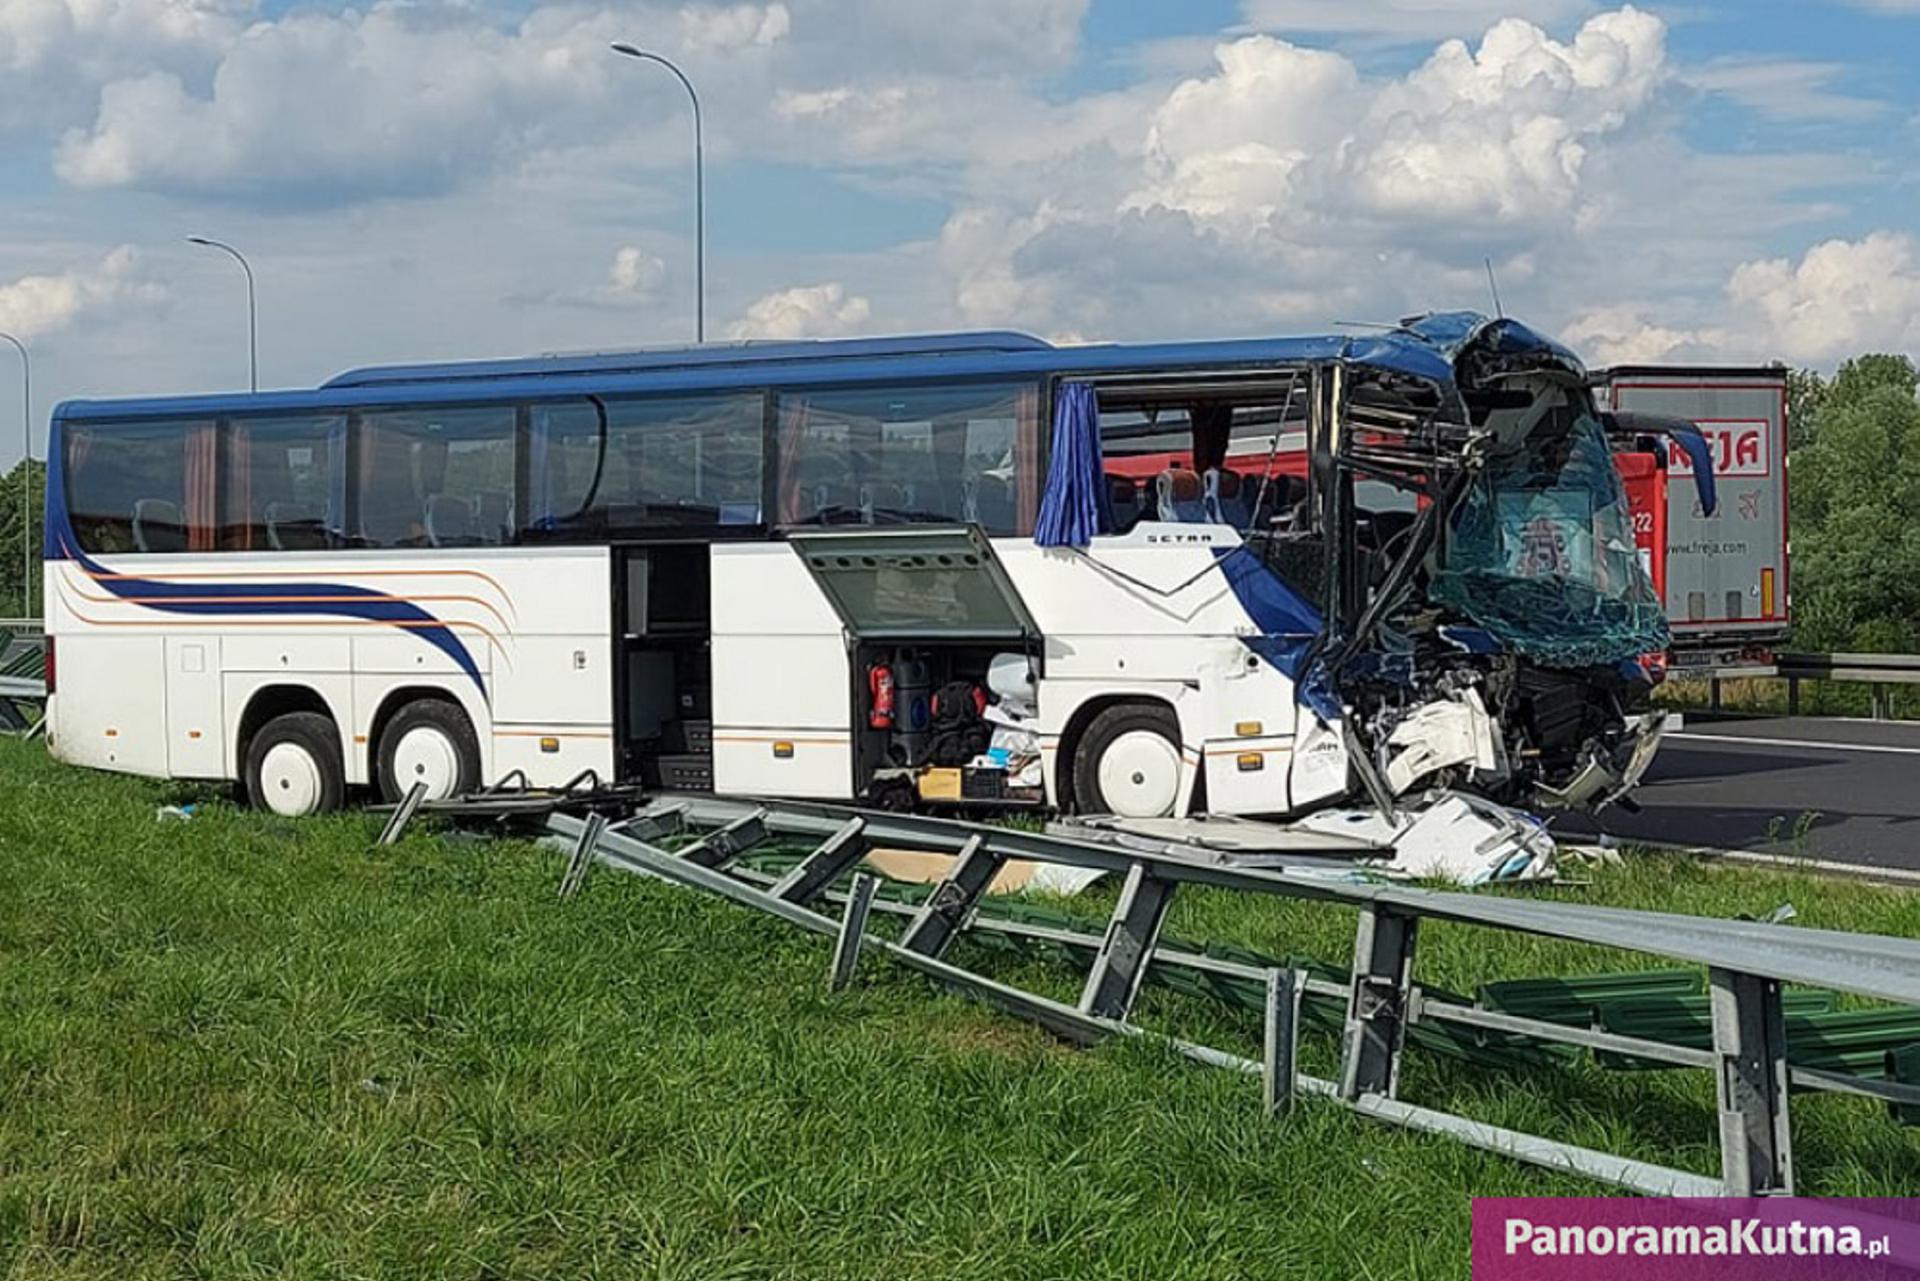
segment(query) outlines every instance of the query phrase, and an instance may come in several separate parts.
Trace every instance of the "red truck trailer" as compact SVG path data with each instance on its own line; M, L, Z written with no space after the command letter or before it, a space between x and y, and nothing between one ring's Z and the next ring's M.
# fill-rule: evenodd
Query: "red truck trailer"
M1697 426L1711 453L1718 502L1712 513L1705 510L1686 451L1678 448L1624 449L1616 455L1633 507L1636 536L1666 607L1674 637L1668 674L1681 677L1768 675L1774 670L1774 650L1788 638L1789 617L1787 478L1786 474L1788 373L1784 367L1638 366L1619 366L1596 374L1596 399L1612 410L1684 418Z

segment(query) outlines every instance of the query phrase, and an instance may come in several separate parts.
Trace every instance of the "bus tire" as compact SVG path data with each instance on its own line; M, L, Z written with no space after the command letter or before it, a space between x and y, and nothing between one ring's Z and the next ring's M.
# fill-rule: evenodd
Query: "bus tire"
M416 782L427 783L427 800L442 800L476 790L480 785L481 767L477 737L464 711L441 699L423 698L406 703L388 721L381 732L377 750L376 773L380 793L388 801L398 803Z
M1182 760L1179 727L1173 710L1161 703L1122 703L1098 711L1080 737L1073 755L1073 788L1078 811L1090 814L1115 814L1132 818L1172 815L1179 801Z
M305 711L282 714L268 721L253 736L248 746L245 775L248 798L254 806L285 816L304 816L340 809L345 799L344 770L337 731L329 716Z

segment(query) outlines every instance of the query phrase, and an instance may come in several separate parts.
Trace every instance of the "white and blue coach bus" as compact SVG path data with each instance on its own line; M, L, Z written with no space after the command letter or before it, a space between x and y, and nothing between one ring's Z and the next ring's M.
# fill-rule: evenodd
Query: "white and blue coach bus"
M742 795L910 803L929 764L977 767L948 797L1124 814L1294 814L1346 798L1392 799L1444 785L1532 803L1603 804L1633 784L1657 736L1636 657L1665 646L1664 624L1632 541L1622 489L1579 361L1517 322L1446 312L1367 336L1065 347L1010 333L763 344L358 369L310 391L66 402L52 419L45 545L50 744L64 761L155 776L238 781L255 802L287 815L329 810L362 788L393 799L419 781L440 798L516 775L548 787L581 775Z

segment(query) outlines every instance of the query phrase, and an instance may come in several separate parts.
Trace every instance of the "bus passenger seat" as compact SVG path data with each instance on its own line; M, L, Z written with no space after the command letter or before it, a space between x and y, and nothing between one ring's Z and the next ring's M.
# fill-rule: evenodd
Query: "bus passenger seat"
M476 535L484 545L506 545L512 541L513 507L511 495L498 491L487 491L479 494L474 502L477 519Z
M1011 531L1014 527L1014 500L1006 480L994 474L983 474L977 482L976 495L977 522L989 533Z
M307 509L296 504L277 502L267 503L262 513L269 548L273 550L303 550L320 549L327 546L327 539L321 522Z
M444 494L435 494L428 499L426 511L426 535L430 545L440 547L472 545L475 541L473 530L473 509L467 500Z
M1201 479L1197 473L1185 468L1170 468L1160 473L1156 480L1159 520L1184 523L1203 523L1206 519Z
M132 517L132 532L137 550L143 552L171 552L185 550L187 546L186 532L178 505L168 500L144 498L135 501Z
M1205 485L1210 520L1242 529L1247 527L1250 513L1243 478L1236 472L1225 469L1213 469L1206 474Z

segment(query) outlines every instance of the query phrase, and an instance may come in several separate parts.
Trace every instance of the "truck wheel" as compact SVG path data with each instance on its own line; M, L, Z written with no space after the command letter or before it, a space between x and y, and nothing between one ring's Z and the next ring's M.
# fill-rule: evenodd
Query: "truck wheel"
M292 712L273 718L257 731L249 744L245 768L245 780L249 798L254 805L284 816L304 816L338 809L344 802L345 782L338 735L330 717L314 712Z
M1165 704L1121 704L1099 711L1083 733L1073 753L1074 800L1082 813L1114 814L1131 818L1157 817L1172 814L1179 799L1182 756L1177 718Z
M377 781L384 799L398 803L416 782L427 784L427 800L442 800L476 790L481 770L477 738L463 710L438 699L418 699L403 706L383 728L378 746Z

